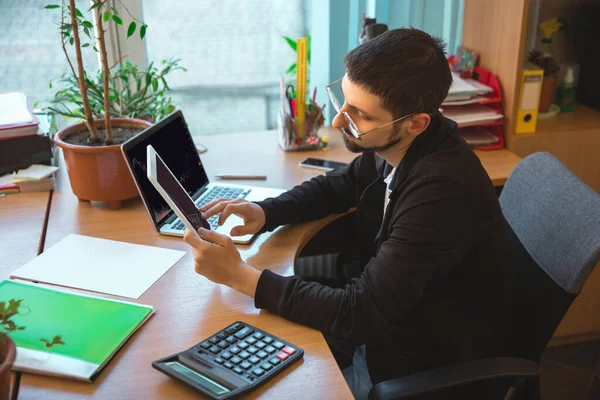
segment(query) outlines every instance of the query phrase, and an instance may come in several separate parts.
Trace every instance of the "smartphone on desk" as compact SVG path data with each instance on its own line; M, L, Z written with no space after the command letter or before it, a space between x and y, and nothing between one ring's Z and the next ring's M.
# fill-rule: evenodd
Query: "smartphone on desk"
M316 158L309 157L302 161L299 165L305 168L311 168L326 171L331 171L345 166L348 164L342 162L327 160Z

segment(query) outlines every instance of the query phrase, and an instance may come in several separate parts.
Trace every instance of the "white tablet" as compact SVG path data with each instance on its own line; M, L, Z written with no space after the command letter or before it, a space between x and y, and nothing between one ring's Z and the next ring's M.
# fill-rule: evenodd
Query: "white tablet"
M167 203L183 223L188 230L192 231L199 237L197 230L202 227L206 229L211 230L210 225L206 219L202 218L201 214L193 200L154 149L151 145L147 145L147 176L149 180Z

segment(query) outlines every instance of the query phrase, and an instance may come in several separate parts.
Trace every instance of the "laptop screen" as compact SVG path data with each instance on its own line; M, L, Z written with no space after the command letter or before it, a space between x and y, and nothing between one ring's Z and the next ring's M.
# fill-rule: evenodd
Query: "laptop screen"
M126 151L137 182L155 223L159 225L172 210L147 178L146 167L146 145L151 145L171 170L191 197L209 181L202 164L194 143L181 113L177 113L168 117L169 121L165 124L159 122L156 130L135 145Z

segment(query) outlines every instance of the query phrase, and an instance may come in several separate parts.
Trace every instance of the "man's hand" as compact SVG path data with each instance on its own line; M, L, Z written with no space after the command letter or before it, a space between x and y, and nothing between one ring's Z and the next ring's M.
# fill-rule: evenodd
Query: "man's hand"
M230 237L202 228L198 230L201 239L187 229L184 233L184 239L193 249L193 255L195 263L195 271L216 283L223 284L249 296L254 298L258 282L261 272L246 264L241 258L238 251L235 247Z
M231 236L240 236L257 233L261 230L265 223L266 219L265 213L261 207L254 203L239 199L230 200L226 199L216 199L199 208L203 217L207 219L221 212L218 223L221 226L232 213L244 219L244 225L234 227L231 231Z

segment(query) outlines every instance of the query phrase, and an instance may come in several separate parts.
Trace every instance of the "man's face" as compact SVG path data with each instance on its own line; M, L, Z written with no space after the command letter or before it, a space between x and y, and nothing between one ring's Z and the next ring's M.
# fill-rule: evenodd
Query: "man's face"
M341 84L342 88L343 98L338 99L342 105L341 110L348 113L357 126L360 132L365 132L390 122L394 120L393 115L387 110L383 108L381 98L375 95L370 93L365 89L349 80L345 75ZM345 119L342 113L338 113L332 121L332 126L341 129L343 133L344 142L349 150L356 153L368 150L373 150L378 152L382 152L396 145L406 136L401 123L397 130L395 124L391 124L364 135L357 139L350 133Z

